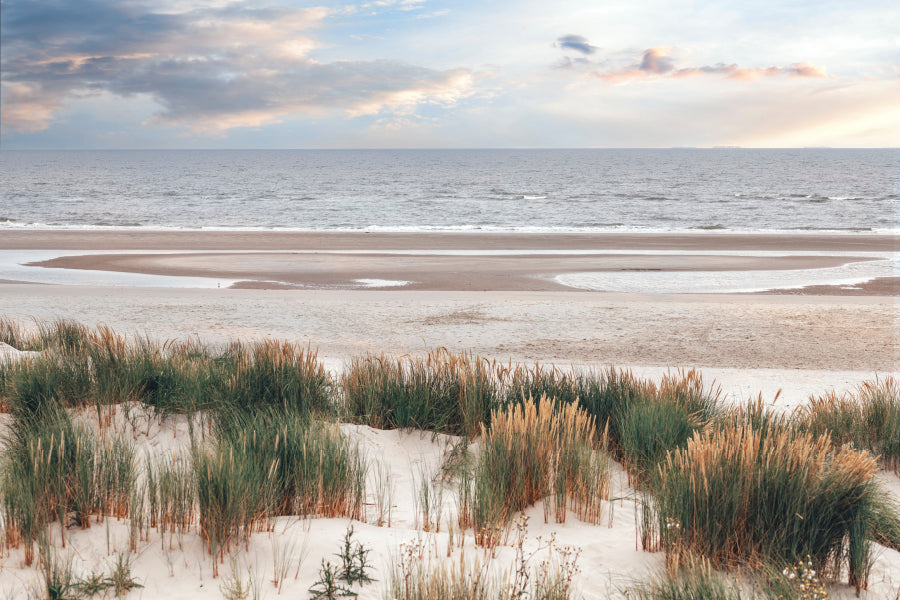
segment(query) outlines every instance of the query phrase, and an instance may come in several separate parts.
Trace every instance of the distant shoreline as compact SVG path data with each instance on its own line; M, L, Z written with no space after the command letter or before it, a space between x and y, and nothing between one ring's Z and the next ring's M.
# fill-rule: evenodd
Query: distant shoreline
M424 231L420 232L241 230L47 229L7 229L0 236L0 249L83 250L310 250L458 249L479 250L504 249L532 250L547 249L612 250L752 250L868 252L900 251L900 236L874 233L743 233L701 230L689 233L600 233Z

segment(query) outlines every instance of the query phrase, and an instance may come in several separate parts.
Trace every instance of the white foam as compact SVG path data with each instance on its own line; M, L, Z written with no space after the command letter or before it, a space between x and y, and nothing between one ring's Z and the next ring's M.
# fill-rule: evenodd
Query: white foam
M369 288L396 287L402 287L414 283L410 281L400 280L372 279L364 278L362 279L353 279L354 282L364 287Z

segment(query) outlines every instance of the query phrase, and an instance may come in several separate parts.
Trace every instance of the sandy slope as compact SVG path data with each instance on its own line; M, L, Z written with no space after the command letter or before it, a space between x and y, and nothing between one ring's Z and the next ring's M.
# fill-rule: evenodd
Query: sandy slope
M174 540L152 531L148 541L142 543L133 559L133 573L144 587L129 594L130 598L221 598L220 586L230 577L233 569L246 581L252 574L264 598L303 598L316 579L321 559L334 559L349 522L345 519L303 519L285 517L272 520L272 531L254 534L249 545L227 559L218 578L212 578L212 564L196 531ZM445 490L442 532L422 533L414 499L422 474L435 474L455 439L418 432L383 431L355 425L343 425L343 432L359 443L370 463L368 523L354 522L355 538L372 550L371 561L376 582L359 588L360 598L383 598L387 568L402 544L421 543L435 553L435 560L443 560L448 540L447 528L455 512L453 490ZM613 463L613 487L602 525L588 525L571 515L565 524L545 524L540 504L527 511L529 522L526 549L536 549L539 535L545 542L555 534L558 546L573 546L581 550L578 584L586 599L624 598L625 588L662 567L663 554L638 551L635 505L636 494L619 467ZM182 415L161 420L138 405L122 405L116 411L111 431L134 440L140 457L167 455L186 452L189 447L188 424ZM52 528L59 553L71 557L77 573L107 570L117 553L128 550L129 529L127 520L109 519L86 530L66 529L66 549L59 547L59 527ZM867 599L890 600L900 587L900 552L881 548L873 566ZM22 552L14 550L0 560L0 590L8 597L26 597L27 591L40 584L37 570L23 566ZM376 480L378 463L387 466L394 496L390 527L377 527ZM279 595L273 584L275 552L289 556L289 575ZM514 550L506 545L498 550L491 567L498 576L513 563ZM453 549L453 561L462 552L471 559L483 551L474 548L470 531L462 549ZM894 474L880 473L882 483L900 497L900 480ZM80 420L97 429L96 414L91 409L80 412ZM835 597L852 597L852 590L842 585L831 590ZM535 564L548 556L543 551L534 558ZM194 426L198 432L204 428L200 416Z

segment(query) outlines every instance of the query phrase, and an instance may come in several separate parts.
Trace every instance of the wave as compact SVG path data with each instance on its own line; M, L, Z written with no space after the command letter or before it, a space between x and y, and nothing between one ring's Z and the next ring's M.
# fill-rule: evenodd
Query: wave
M213 232L274 232L401 233L452 233L456 232L489 233L564 233L578 234L629 233L712 235L725 231L729 233L786 235L825 234L900 235L900 227L823 227L803 226L787 228L767 228L727 227L719 224L669 227L628 225L618 222L588 222L581 225L558 226L444 225L347 225L324 227L243 226L183 226L148 224L134 225L49 224L0 221L0 230L69 231L125 231L168 232L180 231Z

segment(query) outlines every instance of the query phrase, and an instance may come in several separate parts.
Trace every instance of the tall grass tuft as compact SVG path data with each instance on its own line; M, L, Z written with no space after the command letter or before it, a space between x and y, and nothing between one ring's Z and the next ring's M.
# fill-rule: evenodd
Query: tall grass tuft
M333 414L334 410L330 395L331 387L331 378L318 360L316 351L296 344L271 340L267 340L247 345L237 343L231 344L221 361L225 377L224 400L245 410L252 411L268 408L276 408L282 411L305 415L324 416Z
M360 520L364 515L366 463L357 448L342 435L338 426L310 420L296 413L272 410L249 414L240 410L228 413L218 421L217 442L211 450L196 449L194 453L201 531L210 553L222 559L236 541L246 540L250 533L267 525L269 518L278 515L322 515L328 517L344 516Z
M493 412L490 427L482 427L482 447L471 478L465 476L461 485L464 489L471 486L471 493L461 500L459 509L470 511L471 517L463 524L475 526L477 542L486 546L497 543L496 536L513 515L540 500L545 501L545 518L552 516L558 522L565 522L567 508L571 507L582 520L597 523L601 516L601 499L608 497L609 477L605 453L596 450L594 420L575 404L558 404L544 396L538 402L530 401Z
M610 368L596 376L583 377L579 380L580 404L601 423L607 423L611 450L623 462L631 477L644 480L665 457L667 452L684 446L693 433L719 417L721 410L718 406L722 391L714 385L706 386L699 371L693 370L665 374L658 385L650 381L637 379L629 372Z
M861 383L855 391L839 395L833 392L813 398L798 410L795 417L799 427L816 435L828 434L836 445L849 444L856 448L865 449L879 456L883 466L900 474L900 382L892 377Z
M277 463L260 464L243 452L244 448L231 444L220 444L213 450L195 449L193 460L197 481L197 490L200 521L200 532L209 553L214 556L213 567L214 576L218 573L217 565L237 542L249 540L250 534L262 527L271 513L272 495L271 477L277 467Z
M536 363L533 367L519 365L507 367L502 373L506 391L506 400L508 404L524 401L531 398L540 398L545 396L559 402L572 403L577 401L581 392L579 378L572 372L566 372L554 366L546 367Z
M376 428L414 428L454 434L477 435L481 423L489 421L491 410L497 406L500 398L494 363L468 353L452 354L443 347L429 352L425 358L405 357L398 359L371 355L353 358L341 379L347 411L351 417Z
M33 545L48 523L59 521L65 529L70 513L82 528L90 527L91 516L128 517L135 484L134 451L130 444L115 438L104 438L98 443L91 432L73 423L65 409L44 407L39 417L16 415L7 441L2 473L2 496L7 545L17 547L24 542L26 563L33 561Z
M19 350L40 350L41 348L37 342L35 334L28 330L16 321L4 317L0 317L0 342L7 344Z
M197 496L196 481L193 464L186 456L148 458L146 462L144 486L148 517L147 527L158 529L162 539L168 533L170 549L176 535L179 541L195 522L197 514Z
M877 467L875 460L866 453L847 448L835 450L827 438L785 431L764 434L752 427L727 425L705 434L696 433L683 449L672 451L660 468L654 486L659 535L670 563L679 564L688 553L707 558L714 567L744 564L756 568L769 564L789 564L810 556L818 571L836 577L846 566L852 586L865 587L870 554L869 537L872 531L877 490L872 480Z

